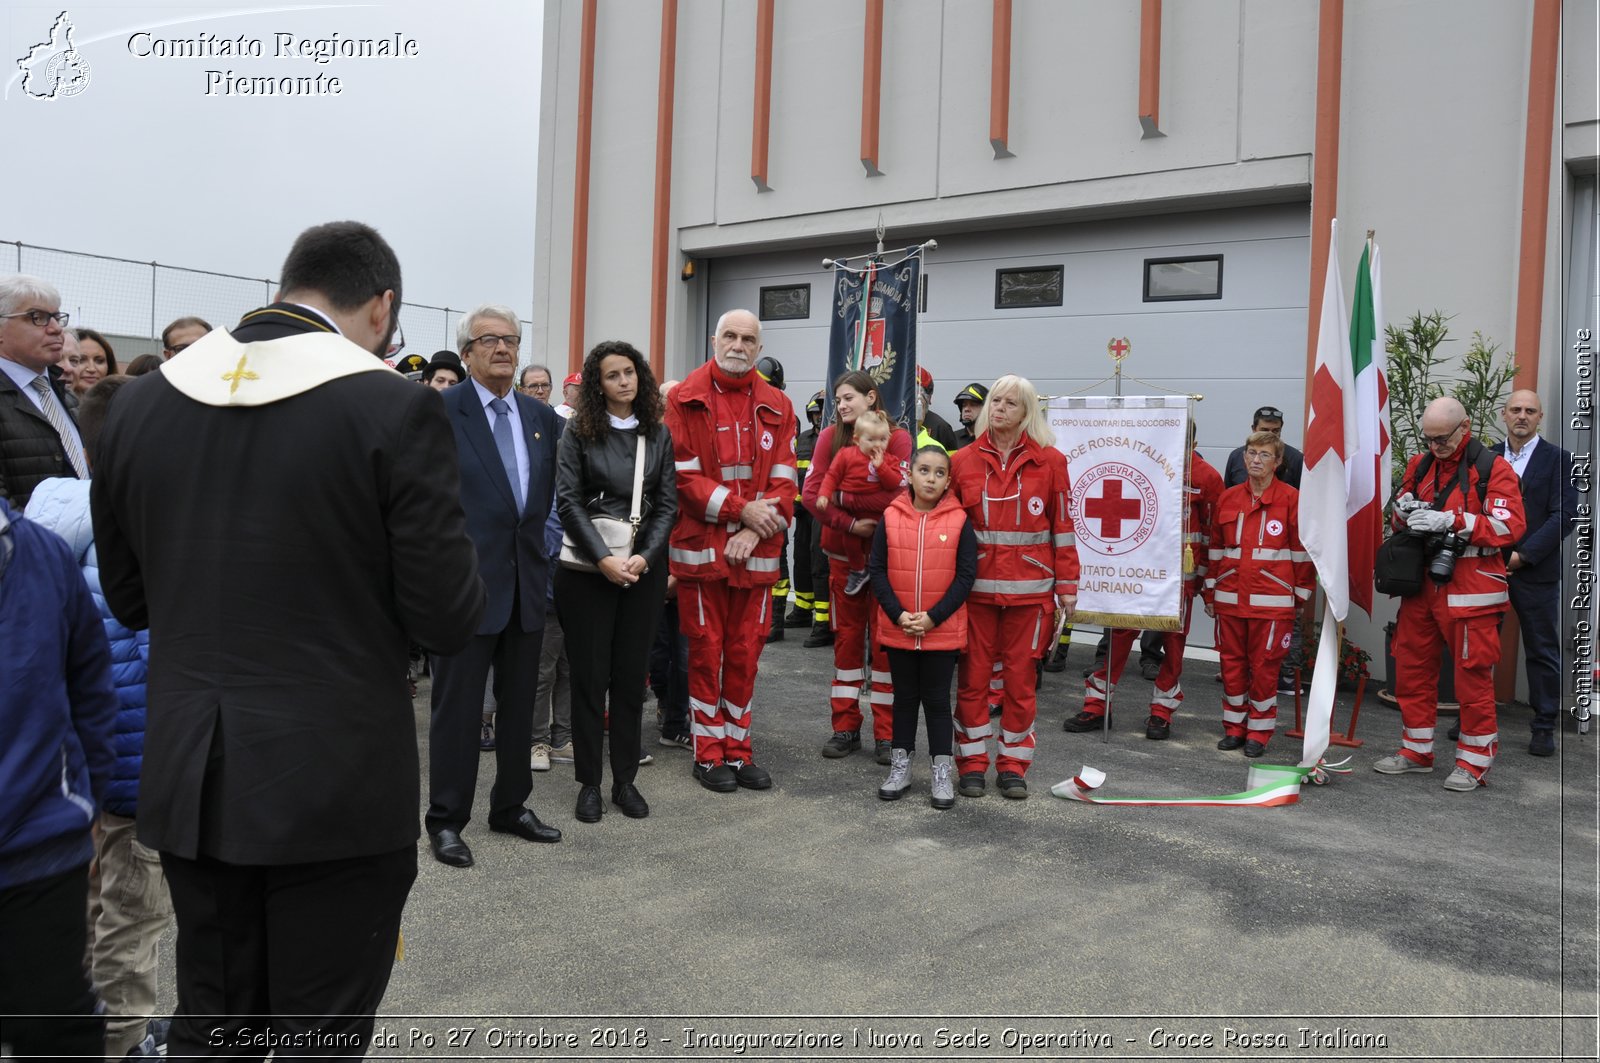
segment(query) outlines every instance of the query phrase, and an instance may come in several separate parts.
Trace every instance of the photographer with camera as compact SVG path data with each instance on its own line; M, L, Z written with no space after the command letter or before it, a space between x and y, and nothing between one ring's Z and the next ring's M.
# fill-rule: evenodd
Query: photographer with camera
M1411 537L1422 549L1427 571L1418 590L1401 601L1393 647L1396 674L1393 679L1403 721L1402 749L1374 764L1374 769L1383 774L1431 773L1441 647L1448 644L1455 669L1455 689L1460 708L1460 732L1453 771L1443 784L1446 790L1469 793L1482 785L1499 746L1492 671L1500 656L1499 622L1508 605L1507 572L1501 549L1517 542L1526 529L1519 479L1509 464L1472 438L1470 421L1460 402L1443 396L1428 404L1421 419L1428 450L1409 460L1392 515L1396 535Z

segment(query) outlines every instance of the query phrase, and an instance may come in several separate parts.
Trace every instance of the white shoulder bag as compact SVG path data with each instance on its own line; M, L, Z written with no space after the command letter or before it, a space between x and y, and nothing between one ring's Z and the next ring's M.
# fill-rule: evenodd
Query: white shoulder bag
M591 515L590 520L613 556L625 560L634 554L634 544L641 521L642 493L646 445L642 432L637 439L630 518L626 520L599 515ZM570 532L564 530L559 560L563 567L574 571L599 572L598 565L585 560L576 545Z

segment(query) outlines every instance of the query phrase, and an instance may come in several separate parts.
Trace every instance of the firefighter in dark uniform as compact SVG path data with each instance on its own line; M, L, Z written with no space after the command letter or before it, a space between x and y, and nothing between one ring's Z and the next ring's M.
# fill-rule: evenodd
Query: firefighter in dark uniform
M779 556L779 579L772 587L772 622L766 643L784 640L786 623L784 617L790 591L790 577L788 557L790 533L786 527L784 544ZM785 391L784 371L780 361L765 355L756 362L755 371L769 384L780 391Z
M818 391L808 401L805 412L809 427L798 435L796 447L798 478L796 497L794 532L794 603L784 620L785 627L813 627L817 621L826 626L828 616L826 579L818 582L813 574L826 569L813 567L812 544L815 537L815 522L799 500L820 429L823 404L823 392Z

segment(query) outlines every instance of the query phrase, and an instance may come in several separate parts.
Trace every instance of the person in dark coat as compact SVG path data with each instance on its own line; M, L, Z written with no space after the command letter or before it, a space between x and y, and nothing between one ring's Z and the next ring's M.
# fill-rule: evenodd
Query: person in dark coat
M108 643L98 610L70 549L61 538L18 515L0 498L0 640L7 662L0 694L0 964L0 1058L104 1057L104 1020L84 965L89 868L93 853L91 828L113 772L112 730L117 708Z
M470 867L475 860L461 834L470 819L476 787L485 690L491 665L496 714L495 773L487 819L489 829L535 842L558 842L562 832L541 822L524 804L532 790L531 754L533 717L551 561L545 547L544 526L553 498L556 447L562 423L551 408L514 388L521 333L516 312L504 306L482 305L463 317L456 336L469 372L468 380L442 393L456 444L450 453L458 462L462 505L489 597L480 622L464 649L435 659L430 726L429 805L425 819L434 858L452 867Z
M409 641L446 654L467 644L483 610L484 591L462 510L452 434L437 391L415 386L385 364L400 307L400 268L393 251L375 229L339 221L302 232L284 262L279 301L246 314L232 333L216 329L161 368L123 386L102 430L91 497L103 592L114 614L131 629L150 628L148 710L136 836L161 854L178 924L176 963L178 1007L167 1042L173 1058L236 1049L247 1031L318 1048L334 1059L361 1057L394 962L402 911L416 872L420 771L413 710L405 679Z
M60 363L70 315L60 312L60 292L42 280L20 274L0 278L0 499L9 500L16 511L23 511L36 484L49 477L87 477L88 470L74 414L76 400L64 386Z
M1508 433L1507 440L1492 447L1519 476L1528 530L1505 554L1509 593L1524 648L1529 700L1533 710L1529 753L1536 756L1553 756L1561 696L1559 607L1562 569L1561 542L1575 527L1578 497L1572 478L1573 454L1537 435L1544 411L1536 391L1520 390L1511 393L1502 414Z
M574 814L581 822L599 822L603 813L600 788L609 709L609 756L612 778L611 802L628 818L645 818L650 809L634 783L639 768L642 707L651 647L665 597L668 572L667 543L678 511L672 438L662 422L663 402L647 361L637 349L622 340L596 344L585 360L578 399L559 448L556 499L573 558L556 572L556 603L563 629L583 634L568 644L572 684L572 718L576 778L580 786ZM637 521L625 556L614 555L597 527L597 519L632 520L638 467ZM573 565L596 566L587 572Z

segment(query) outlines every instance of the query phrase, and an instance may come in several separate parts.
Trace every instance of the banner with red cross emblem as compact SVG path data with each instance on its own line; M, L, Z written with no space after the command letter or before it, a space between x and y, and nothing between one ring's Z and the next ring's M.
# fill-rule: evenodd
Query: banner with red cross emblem
M1186 445L1190 409L1188 396L1089 396L1055 398L1049 405L1050 423L1070 467L1072 513L1081 570L1076 621L1113 627L1174 631L1180 623L1184 557L1183 518L1188 449Z

